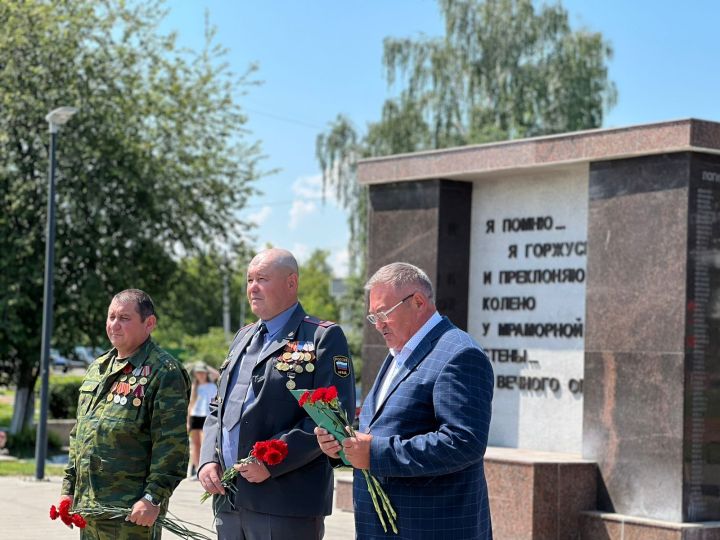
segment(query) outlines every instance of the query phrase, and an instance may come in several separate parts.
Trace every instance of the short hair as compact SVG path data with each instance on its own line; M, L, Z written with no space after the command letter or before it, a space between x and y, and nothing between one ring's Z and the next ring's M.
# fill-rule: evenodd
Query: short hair
M285 268L291 273L299 274L299 269L297 261L293 254L288 250L280 248L270 248L257 253L250 262L249 267L256 263L256 259L262 259L260 260L270 259L272 267Z
M418 267L408 263L402 262L395 262L384 266L377 270L364 286L365 291L370 291L373 287L383 284L389 285L397 289L403 288L406 286L414 286L427 296L430 301L434 301L434 296L433 285L426 273Z
M134 303L137 311L140 315L141 321L145 321L150 315L154 315L157 319L158 317L156 313L154 304L150 296L140 289L127 289L118 293L113 297L112 301L117 301L121 303Z

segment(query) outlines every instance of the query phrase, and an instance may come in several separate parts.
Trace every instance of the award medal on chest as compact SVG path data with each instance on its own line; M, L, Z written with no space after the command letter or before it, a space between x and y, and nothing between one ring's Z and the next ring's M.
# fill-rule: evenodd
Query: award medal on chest
M276 358L275 367L280 373L285 373L288 379L286 382L286 387L291 390L296 388L295 376L304 372L313 372L315 368L312 363L315 359L314 348L314 342L297 342L287 342L282 353Z

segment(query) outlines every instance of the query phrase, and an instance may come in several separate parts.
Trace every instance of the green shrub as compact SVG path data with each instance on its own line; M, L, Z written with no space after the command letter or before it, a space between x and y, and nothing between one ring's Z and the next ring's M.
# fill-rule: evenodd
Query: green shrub
M65 375L51 377L50 381L48 405L50 417L58 419L75 418L79 393L79 389L84 378L80 376L71 376Z
M17 433L13 434L8 433L7 447L10 454L16 457L29 457L33 456L35 452L36 436L36 427L27 428ZM58 436L54 433L48 431L48 451L57 451L61 449L62 443Z

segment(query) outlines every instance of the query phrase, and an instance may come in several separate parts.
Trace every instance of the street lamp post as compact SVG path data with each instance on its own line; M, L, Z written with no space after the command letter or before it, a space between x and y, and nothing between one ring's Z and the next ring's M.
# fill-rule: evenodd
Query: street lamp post
M36 479L42 480L44 476L47 441L47 424L49 381L49 357L53 320L53 281L55 225L55 151L58 128L63 125L78 111L71 107L61 107L51 111L45 118L49 125L50 143L48 181L47 221L46 238L46 249L44 283L44 307L42 329L41 364L41 393L40 416L37 428L36 439Z

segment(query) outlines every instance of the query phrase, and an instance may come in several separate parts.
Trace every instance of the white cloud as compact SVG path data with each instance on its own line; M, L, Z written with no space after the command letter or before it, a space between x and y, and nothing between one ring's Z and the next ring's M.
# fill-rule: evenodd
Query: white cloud
M316 210L317 206L313 201L294 200L290 212L290 217L288 225L289 229L295 229L300 223L302 219Z
M247 217L248 221L255 223L258 226L262 225L270 216L272 212L272 208L269 206L263 206L260 210L256 212L251 214Z
M307 199L322 200L322 175L318 174L316 175L298 177L292 185L292 190L295 195ZM336 198L334 189L331 188L326 190L325 198L325 202L335 206L339 206Z

